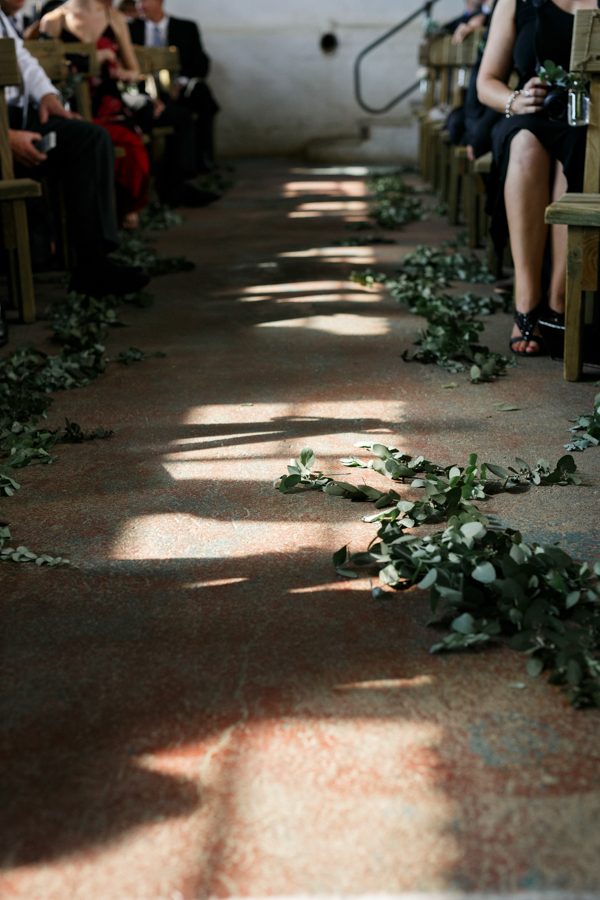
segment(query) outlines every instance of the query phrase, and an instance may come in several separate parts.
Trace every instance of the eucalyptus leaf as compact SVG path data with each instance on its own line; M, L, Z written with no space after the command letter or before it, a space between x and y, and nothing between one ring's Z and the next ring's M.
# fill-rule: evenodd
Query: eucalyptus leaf
M424 590L428 589L434 585L437 579L438 573L436 569L432 567L426 574L416 585L417 588Z
M471 574L473 579L484 584L492 584L496 579L496 574L494 566L489 562L483 562L475 567Z
M334 566L338 567L344 565L348 557L348 549L347 545L345 545L335 552L332 557Z
M454 619L451 624L452 630L461 634L466 635L473 634L476 630L476 624L473 616L469 613L463 613L462 615Z
M527 672L531 677L535 677L539 676L542 672L544 668L544 664L543 660L539 657L533 656L528 661L526 666Z
M480 522L467 522L460 527L460 531L465 538L474 540L483 537L486 532L485 526Z

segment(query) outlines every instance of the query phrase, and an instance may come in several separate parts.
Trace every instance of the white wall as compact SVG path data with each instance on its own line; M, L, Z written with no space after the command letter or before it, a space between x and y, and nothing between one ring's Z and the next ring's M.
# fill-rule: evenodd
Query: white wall
M168 11L175 15L196 20L201 28L204 44L213 62L210 82L222 108L217 135L219 155L292 155L301 153L312 140L358 134L358 123L368 117L355 101L353 91L353 62L362 48L422 4L418 0L245 0L166 0ZM382 105L415 80L416 55L424 20L422 16L366 60L364 71L364 96L371 105ZM439 0L432 11L435 19L443 22L461 13L463 0ZM334 32L340 47L332 56L323 54L318 43L325 32ZM389 113L395 120L409 114L406 103Z

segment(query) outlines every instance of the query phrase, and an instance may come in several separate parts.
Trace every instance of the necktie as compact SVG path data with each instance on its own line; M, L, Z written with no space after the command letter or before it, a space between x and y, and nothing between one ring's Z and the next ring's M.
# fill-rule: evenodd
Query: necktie
M156 23L153 27L152 38L152 46L157 47L162 47L163 43L161 33L159 26Z

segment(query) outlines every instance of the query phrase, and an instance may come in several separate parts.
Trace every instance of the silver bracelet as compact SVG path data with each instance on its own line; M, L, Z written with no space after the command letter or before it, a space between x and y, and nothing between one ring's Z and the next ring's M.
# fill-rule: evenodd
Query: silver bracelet
M505 105L504 114L507 119L513 116L512 107L514 102L516 98L521 92L520 90L514 90L510 95Z

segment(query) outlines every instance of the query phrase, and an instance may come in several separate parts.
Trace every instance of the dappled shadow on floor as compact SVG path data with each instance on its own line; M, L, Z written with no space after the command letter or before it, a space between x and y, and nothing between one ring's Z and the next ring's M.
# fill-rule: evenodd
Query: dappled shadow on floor
M441 386L448 376L399 360L419 328L404 311L347 281L355 259L335 246L349 224L327 198L364 196L355 182L319 187L281 169L244 182L246 195L181 231L181 251L198 246L198 273L170 278L163 302L139 318L143 347L162 340L170 355L124 371L113 368L91 387L58 400L55 415L116 428L112 442L61 449L57 466L27 472L27 487L9 508L18 541L70 555L81 568L48 572L16 567L2 571L3 711L0 730L4 769L0 811L4 869L33 867L81 857L97 865L138 839L140 856L162 866L179 857L187 875L172 886L186 897L316 892L333 894L454 887L458 890L587 887L597 872L596 836L598 716L573 712L543 680L525 684L522 662L503 650L451 657L430 656L429 606L418 591L375 602L368 581L336 581L330 556L344 538L362 550L375 532L358 521L369 508L314 494L281 496L272 484L303 446L313 446L323 471L348 480L377 477L344 470L338 457L357 452L355 442L370 438L447 463L463 463L486 424L470 395L453 402ZM156 895L157 871L139 889ZM162 837L150 846L140 838L152 828ZM190 828L189 847L176 829L183 822ZM113 340L129 341L122 329Z

